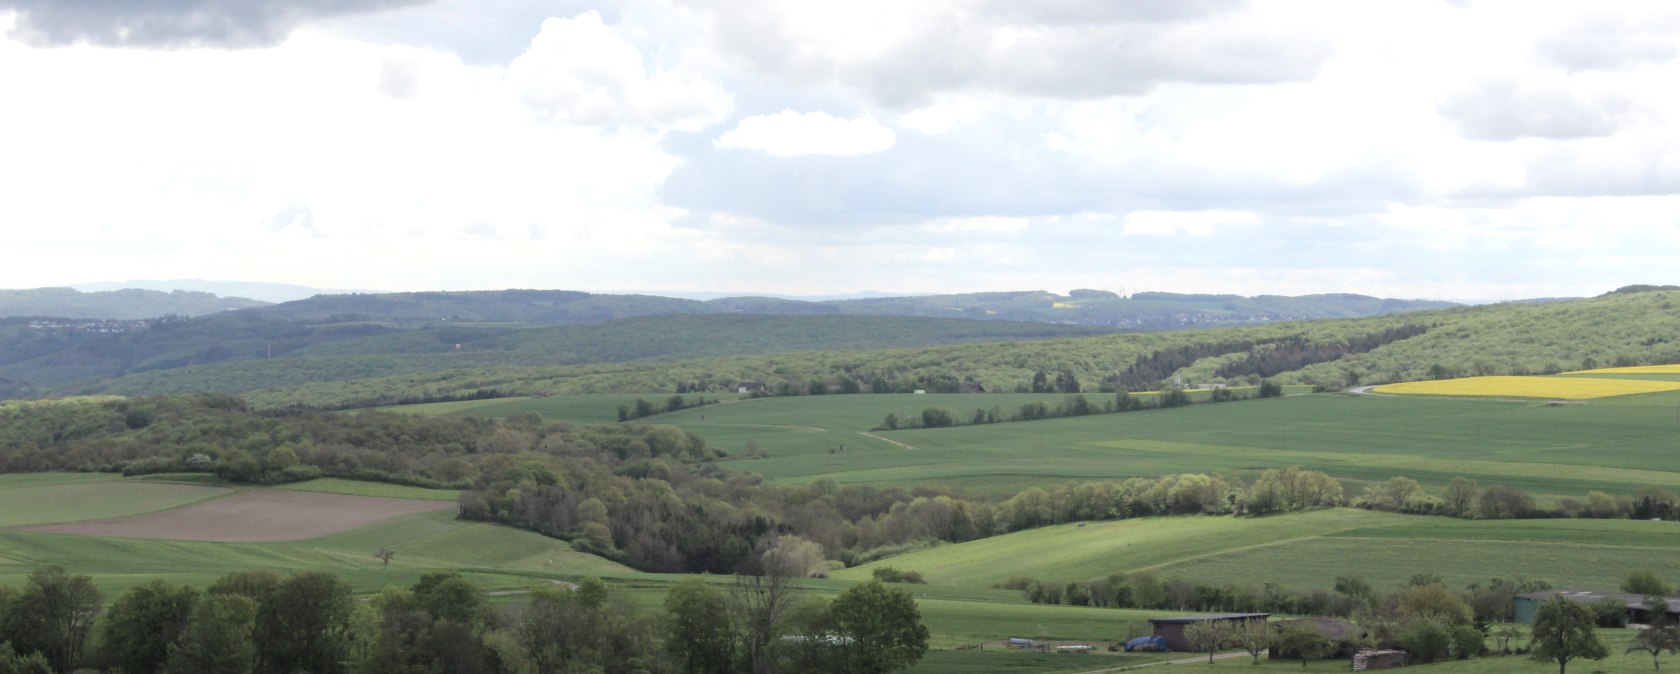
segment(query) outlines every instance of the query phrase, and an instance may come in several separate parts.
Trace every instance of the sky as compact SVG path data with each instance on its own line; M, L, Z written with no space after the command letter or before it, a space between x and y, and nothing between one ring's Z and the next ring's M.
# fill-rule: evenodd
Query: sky
M799 295L1096 289L1254 294L1359 293L1391 297L1489 300L1597 294L1628 283L1680 283L1680 4L1670 2L1094 0L686 0L0 0L0 288L26 288L133 279L221 279L380 290L535 288Z

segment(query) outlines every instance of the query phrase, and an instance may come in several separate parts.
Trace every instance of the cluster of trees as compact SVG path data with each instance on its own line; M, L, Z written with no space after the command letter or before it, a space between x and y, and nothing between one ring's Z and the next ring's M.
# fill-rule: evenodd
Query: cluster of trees
M1561 498L1550 508L1541 507L1532 496L1505 485L1478 486L1475 480L1458 477L1449 482L1438 497L1428 493L1414 480L1400 475L1386 481L1367 485L1353 504L1359 507L1396 512L1485 519L1553 518L1638 519L1680 520L1680 494L1658 486L1643 486L1632 495L1613 495L1597 490L1589 491L1584 500Z
M692 402L687 401L684 395L680 393L670 397L663 406L659 406L652 402L644 399L638 398L633 406L624 404L619 405L617 409L618 420L622 422L680 410L688 408L716 404L718 400L709 401L703 396L699 396L697 400Z
M1129 412L1151 409L1167 409L1202 403L1218 403L1257 398L1280 397L1285 393L1281 384L1266 379L1254 390L1226 388L1216 388L1200 399L1179 388L1168 387L1151 396L1134 395L1125 391L1117 392L1112 399L1096 402L1082 394L1067 395L1055 408L1042 401L1025 402L1017 411L1006 411L995 405L990 408L976 408L966 419L952 410L936 407L925 408L919 416L901 418L895 413L889 413L875 430L890 430L920 428L931 428L1038 420Z
M548 674L558 672L621 674L770 672L871 673L894 671L914 663L925 653L928 634L910 594L872 582L857 585L830 601L805 595L775 566L778 553L771 547L759 561L758 575L740 575L725 591L697 578L676 585L657 612L638 608L597 579L536 585L525 603L493 608L484 592L455 573L428 573L410 588L390 587L360 602L345 581L328 573L306 572L284 577L268 570L229 573L204 590L156 580L130 588L106 609L89 576L72 575L56 565L34 570L21 590L0 588L0 671L9 674L50 674L89 669L140 674L201 674L311 672L317 674Z

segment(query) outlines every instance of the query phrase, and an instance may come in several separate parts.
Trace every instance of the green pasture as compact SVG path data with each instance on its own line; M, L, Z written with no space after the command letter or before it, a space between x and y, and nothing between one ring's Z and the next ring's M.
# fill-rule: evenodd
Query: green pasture
M113 474L35 473L0 475L0 528L126 517L170 509L233 493L237 490L216 487L127 480Z
M1419 397L1309 395L1071 418L896 431L873 431L890 412L907 421L931 406L951 410L961 421L995 406L1006 417L1031 401L1060 406L1063 394L887 394L806 396L737 400L650 417L640 422L679 425L731 453L727 469L758 473L775 482L799 484L826 477L842 483L958 487L974 493L1008 495L1032 485L1193 472L1218 472L1250 480L1265 468L1297 466L1329 472L1354 488L1402 474L1435 491L1459 476L1521 489L1547 503L1561 497L1581 499L1589 489L1629 495L1643 485L1680 485L1680 392L1618 397L1570 404ZM535 412L551 419L608 421L616 418L616 406L637 396L551 396L388 408L430 414L508 415ZM1099 405L1112 395L1092 393L1086 397Z
M880 441L856 432L878 422L864 401L875 396L837 396L753 401L709 412L703 422L692 411L665 416L662 420L702 433L713 444L738 452L752 438L770 457L726 463L730 469L758 472L771 480L798 484L826 476L843 483L954 486L981 493L1010 494L1033 484L1192 472L1219 472L1250 479L1266 468L1296 466L1326 471L1354 487L1403 474L1436 491L1457 476L1519 488L1547 501L1564 496L1580 499L1590 489L1630 495L1642 485L1680 485L1680 393L1663 393L1556 406L1496 401L1314 395L1038 421L873 433ZM952 396L949 402L928 395L926 405L975 407L991 396Z
M1330 509L1253 518L1222 516L1176 516L1053 526L918 551L836 573L839 578L863 579L879 566L919 571L933 584L988 586L1018 575L1058 582L1081 581L1117 572L1154 571L1157 575L1228 583L1273 584L1292 589L1327 589L1335 576L1357 574L1381 590L1397 589L1419 572L1439 573L1453 588L1498 577L1529 576L1561 587L1613 588L1630 569L1649 568L1666 578L1680 577L1680 523L1619 520L1520 520L1470 521L1345 509Z

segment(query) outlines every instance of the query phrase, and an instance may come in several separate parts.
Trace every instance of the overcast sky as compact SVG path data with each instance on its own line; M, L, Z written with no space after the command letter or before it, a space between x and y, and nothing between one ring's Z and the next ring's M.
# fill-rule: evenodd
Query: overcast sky
M231 279L384 290L543 288L808 294L1095 288L1240 293L1358 292L1380 296L1485 299L1595 294L1628 283L1680 283L1680 4L1669 2L1249 2L1218 0L849 0L625 0L0 0L0 288L148 278Z

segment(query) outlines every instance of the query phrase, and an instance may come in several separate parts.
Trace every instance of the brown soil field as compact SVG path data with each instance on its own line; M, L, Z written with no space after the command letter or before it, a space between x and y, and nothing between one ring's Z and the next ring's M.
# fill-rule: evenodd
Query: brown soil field
M455 503L325 494L268 489L254 489L242 493L159 513L119 519L19 528L26 531L134 538L227 542L289 541L321 537L404 515L454 508Z

